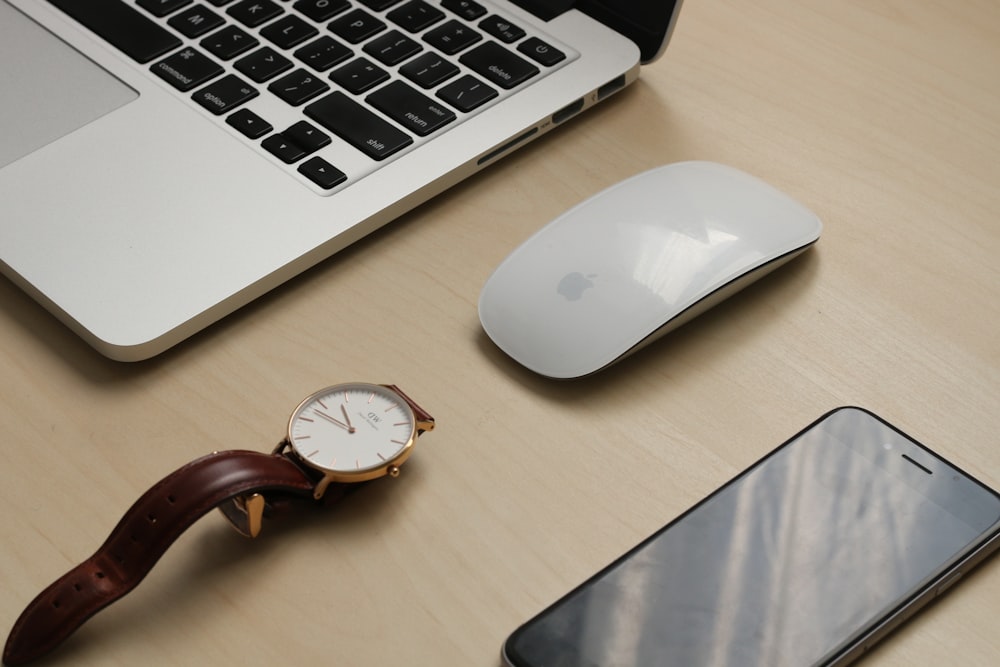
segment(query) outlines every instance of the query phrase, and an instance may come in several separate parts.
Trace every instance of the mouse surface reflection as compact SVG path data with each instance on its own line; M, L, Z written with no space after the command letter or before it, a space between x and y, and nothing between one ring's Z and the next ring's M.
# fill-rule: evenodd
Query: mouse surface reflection
M485 331L502 350L524 366L544 376L563 379L581 377L602 369L677 327L796 256L818 240L822 225L815 214L777 189L737 169L710 162L681 162L641 173L590 198L545 226L508 256L483 286L478 311Z

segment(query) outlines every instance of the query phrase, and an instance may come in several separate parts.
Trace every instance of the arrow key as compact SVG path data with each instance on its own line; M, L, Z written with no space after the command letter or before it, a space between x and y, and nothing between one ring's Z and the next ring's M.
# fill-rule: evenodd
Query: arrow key
M257 139L267 134L273 129L272 125L256 114L248 109L240 109L227 117L226 122L250 139Z
M307 154L302 148L282 135L281 133L269 135L261 144L263 148L287 164L295 162L303 157Z
M331 189L346 180L347 176L338 169L320 157L316 156L309 159L304 162L298 167L298 171L304 175L320 187L324 189Z
M287 138L295 143L309 153L311 153L331 143L331 138L312 125L305 121L298 121L282 133Z

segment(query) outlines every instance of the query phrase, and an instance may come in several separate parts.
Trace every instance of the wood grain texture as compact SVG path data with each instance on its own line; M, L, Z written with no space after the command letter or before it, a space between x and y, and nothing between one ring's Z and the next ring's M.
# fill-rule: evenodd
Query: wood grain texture
M497 667L500 643L516 626L824 412L843 403L868 407L995 487L1000 487L1000 222L1000 4L992 0L687 1L666 57L645 69L639 83L155 360L128 366L101 359L8 282L0 281L0 425L7 441L0 483L0 628L7 629L34 594L94 550L137 496L168 471L214 449L268 450L281 438L288 414L302 397L328 384L356 380L396 383L438 419L398 478L373 484L329 512L266 528L260 540L246 541L211 515L185 534L135 592L88 623L47 665L452 665ZM498 261L549 219L601 189L647 168L684 159L711 159L750 171L808 205L825 221L822 239L806 255L622 364L587 381L553 384L516 367L485 338L475 313L479 289ZM994 665L999 652L1000 566L992 562L970 577L870 656L878 665Z

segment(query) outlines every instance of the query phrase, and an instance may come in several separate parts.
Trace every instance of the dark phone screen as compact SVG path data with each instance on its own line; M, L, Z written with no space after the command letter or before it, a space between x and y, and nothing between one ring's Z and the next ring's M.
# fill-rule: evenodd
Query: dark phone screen
M505 646L505 656L516 667L696 667L706 665L799 666L826 663L961 556L999 530L1000 497L865 411L847 408L832 412L514 633Z

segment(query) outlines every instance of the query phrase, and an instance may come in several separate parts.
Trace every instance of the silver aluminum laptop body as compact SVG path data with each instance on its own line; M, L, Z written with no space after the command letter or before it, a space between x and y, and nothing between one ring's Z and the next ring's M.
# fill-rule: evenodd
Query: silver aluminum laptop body
M0 0L0 270L100 352L114 359L132 361L156 355L480 169L513 148L540 135L637 78L640 62L658 57L668 38L681 2L577 2L610 25L639 27L641 46L579 9L534 8L549 20L505 0L480 0L490 15L530 29L568 56L565 62L537 76L467 118L460 113L455 123L378 162L336 136L321 154L351 177L331 190L318 186L236 129L149 70L162 56L141 64L45 0ZM302 118L302 109L262 95L244 105L269 121L277 132ZM200 40L181 38L186 49ZM289 12L293 2L279 2Z

